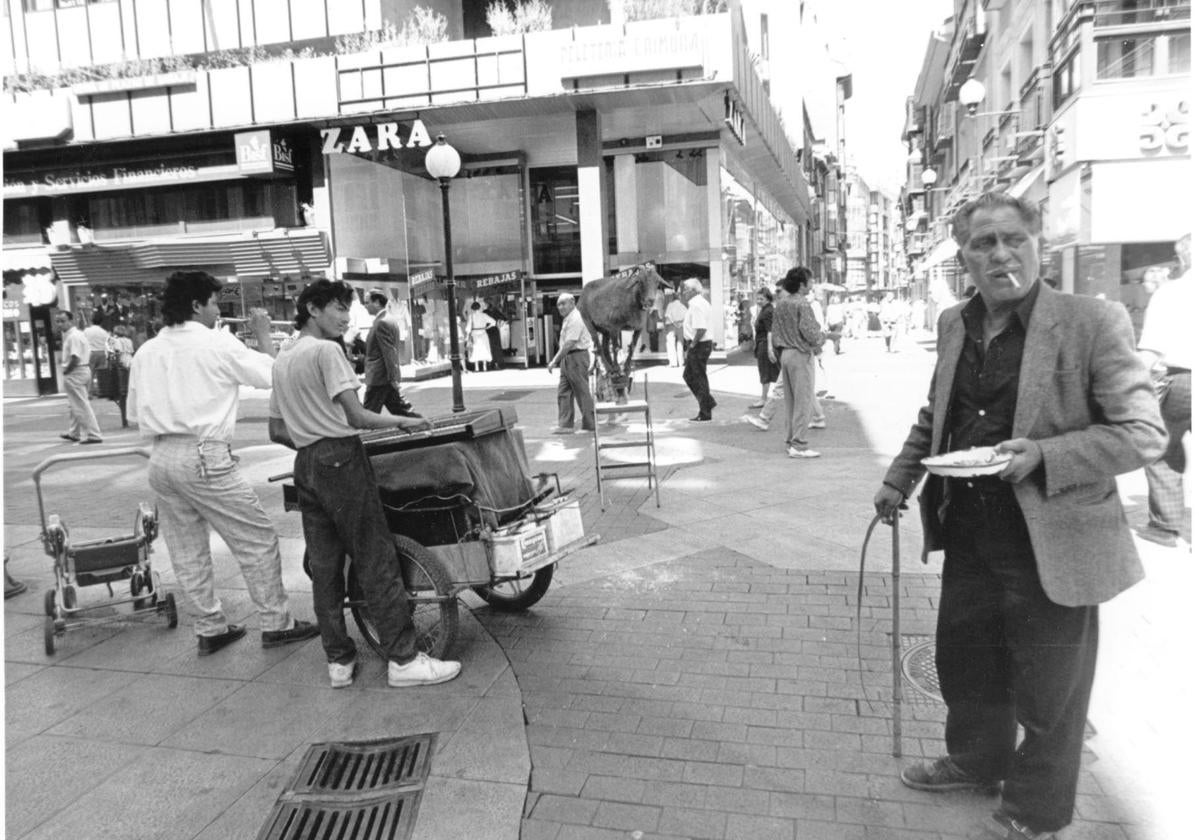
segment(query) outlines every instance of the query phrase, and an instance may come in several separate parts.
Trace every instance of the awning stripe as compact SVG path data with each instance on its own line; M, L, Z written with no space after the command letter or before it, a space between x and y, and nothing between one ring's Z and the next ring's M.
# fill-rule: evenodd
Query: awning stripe
M920 273L928 270L937 265L953 258L959 250L958 244L951 238L946 238L940 242L931 250L926 258L916 265L915 272Z

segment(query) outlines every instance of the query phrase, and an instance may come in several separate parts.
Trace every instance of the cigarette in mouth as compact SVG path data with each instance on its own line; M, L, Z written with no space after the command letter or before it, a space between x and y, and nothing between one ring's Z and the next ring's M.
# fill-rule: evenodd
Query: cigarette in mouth
M1014 287L1019 288L1021 285L1018 279L1011 272L1007 272L1006 276L1013 285Z

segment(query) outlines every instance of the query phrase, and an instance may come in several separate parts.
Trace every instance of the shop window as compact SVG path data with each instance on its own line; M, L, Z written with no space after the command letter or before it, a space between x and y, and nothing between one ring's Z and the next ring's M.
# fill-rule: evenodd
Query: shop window
M577 168L569 166L530 169L533 270L535 274L581 273L580 215Z
M1154 49L1155 36L1130 37L1097 39L1098 68L1097 77L1101 80L1147 77L1153 75Z

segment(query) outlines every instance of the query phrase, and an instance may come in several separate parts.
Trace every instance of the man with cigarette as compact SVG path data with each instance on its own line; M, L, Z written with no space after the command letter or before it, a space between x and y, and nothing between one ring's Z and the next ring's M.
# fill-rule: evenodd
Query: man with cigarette
M975 447L991 447L1010 460L998 475L956 479L929 477L920 498L926 550L945 550L936 641L938 677L947 708L945 757L908 766L900 776L904 786L930 792L1003 789L992 827L1005 840L1052 840L1072 819L1088 705L1097 654L1098 606L1144 577L1114 478L1151 462L1165 449L1165 430L1146 368L1136 354L1131 323L1122 305L1058 292L1039 281L1041 221L1035 206L1003 193L987 193L961 207L951 222L961 261L978 290L976 296L943 312L938 319L937 359L927 402L874 498L876 510L889 519L924 476L923 457ZM1024 727L1024 740L1016 744L1017 726Z

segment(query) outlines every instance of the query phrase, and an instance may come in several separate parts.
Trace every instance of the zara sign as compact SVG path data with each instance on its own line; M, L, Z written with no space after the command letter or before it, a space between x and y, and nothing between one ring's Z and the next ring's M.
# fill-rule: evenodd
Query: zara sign
M334 127L321 130L323 154L360 153L432 146L432 142L428 131L420 119L415 119L409 127L396 122L391 122L365 126Z

